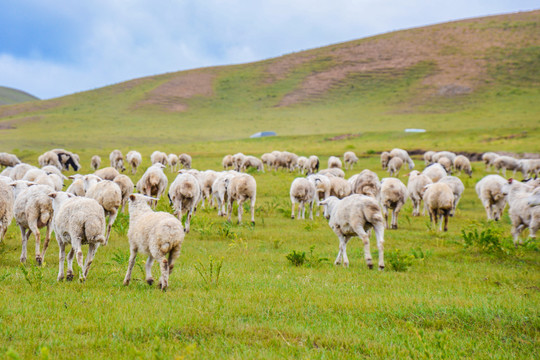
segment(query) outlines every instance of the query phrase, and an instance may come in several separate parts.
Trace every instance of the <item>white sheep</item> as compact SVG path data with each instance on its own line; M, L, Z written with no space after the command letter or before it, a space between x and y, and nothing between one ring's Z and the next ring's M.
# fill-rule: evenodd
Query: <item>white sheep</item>
M14 180L22 180L27 172L32 169L37 169L35 166L24 163L20 163L13 167L13 168L10 172L10 177Z
M215 205L212 195L212 186L218 176L217 172L213 170L208 170L200 172L199 177L201 186L202 198L202 202L201 206L204 207L205 205L205 200L209 200L208 201L211 206Z
M298 157L299 156L295 154L287 151L284 151L279 153L279 155L276 159L276 168L278 167L282 167L287 169L292 172L295 168L297 163Z
M354 163L355 165L358 161L359 160L355 153L351 151L348 151L344 153L344 161L346 165L346 169L353 169Z
M452 162L449 158L445 156L442 156L438 158L437 163L441 165L443 167L447 174L451 174L452 172Z
M110 154L109 158L110 162L110 166L121 172L125 171L124 163L124 159L123 155L121 151L117 149L114 149Z
M424 161L426 166L432 163L433 163L432 156L437 152L433 151L426 151L423 156Z
M338 157L334 156L330 156L328 160L328 167L329 169L333 168L337 168L341 169L342 167L342 163L340 159Z
M169 189L168 195L177 216L180 221L184 213L187 213L184 229L187 234L190 230L190 220L197 206L201 199L202 194L199 182L194 176L188 173L180 173L172 183Z
M337 177L344 178L345 176L345 174L343 170L338 168L332 168L328 169L324 169L319 171L318 174L324 175L330 177Z
M394 178L383 178L381 181L381 202L385 224L385 228L389 229L388 218L389 210L392 210L392 217L391 228L397 230L398 226L397 218L401 209L405 203L408 197L407 187L398 179Z
M432 159L432 160L434 163L439 162L440 159L444 157L448 158L453 165L453 163L456 157L456 154L452 152L448 151L440 151L433 154Z
M229 154L227 155L225 155L222 160L222 165L224 169L228 169L230 167L234 167L233 156ZM263 159L263 163L265 160L266 159ZM263 156L264 158L264 155Z
M407 151L402 149L396 148L395 148L390 151L390 158L399 157L405 163L407 163L409 169L413 169L415 165L413 161L410 157Z
M57 154L59 160L62 165L63 170L69 170L69 166L72 166L73 170L77 171L81 168L80 163L80 159L78 155L64 149L53 149L51 151Z
M355 181L352 185L352 193L370 196L377 200L380 199L380 182L377 174L370 170L365 169L355 177Z
M243 160L243 161L240 167L241 171L246 171L249 167L257 169L257 171L262 172L264 172L264 168L263 164L261 160L253 156L246 156Z
M422 201L423 189L426 185L434 183L427 175L421 174L418 170L413 170L408 174L409 180L408 179L407 189L410 197L413 204L413 216L420 216L420 209Z
M13 218L14 212L14 197L13 192L11 188L6 181L0 181L0 242L3 241L8 228Z
M403 160L399 157L394 157L389 160L387 167L390 176L398 176L400 170L403 165Z
M540 188L536 188L529 197L527 202L529 206L536 206L540 205Z
M324 215L329 221L329 225L338 237L340 242L338 254L334 264L339 265L343 260L343 265L348 267L349 263L346 251L346 247L350 238L356 236L360 237L364 245L364 254L367 265L369 269L373 268L372 258L370 248L368 231L373 227L376 237L379 256L378 266L380 271L384 269L384 225L380 207L373 198L363 195L354 194L341 200L332 196L322 202L325 207Z
M59 159L59 157L55 152L51 151L48 151L38 157L38 162L40 167L49 166L47 165L53 166L61 170L63 169L63 165L61 163Z
M313 220L313 207L315 199L316 193L316 189L314 184L306 178L299 177L294 179L291 185L290 190L290 199L292 204L291 215L291 219L295 219L295 206L298 202L298 219L305 219L305 211L306 203L309 207L309 219Z
M154 284L151 270L154 260L157 260L160 266L161 274L159 281L159 287L164 291L168 286L169 276L173 269L176 260L180 254L181 246L185 236L181 222L177 218L170 214L165 212L153 212L149 205L147 197L137 194L131 194L129 200L129 205L130 221L129 225L128 236L130 247L130 257L127 272L123 283L127 286L130 282L132 270L135 263L136 257L138 252L149 255L146 264L146 282L150 285Z
M41 168L41 170L45 171L48 175L52 174L56 174L57 175L64 180L65 180L69 179L64 175L62 173L57 167L49 165L47 165Z
M470 162L468 158L462 155L457 155L454 161L454 166L457 171L459 171L459 176L463 170L469 177L472 177L472 167Z
M266 165L268 169L272 168L274 165L275 159L276 161L275 156L270 153L264 153L261 157L261 161L262 161L264 165Z
M305 169L308 158L304 156L299 156L297 160L297 162L296 166L301 173L304 174Z
M324 200L330 196L331 183L329 177L321 174L310 174L307 178L314 186L316 190L315 199L317 211L315 216L319 216L320 212L320 201Z
M308 159L304 165L304 169L308 175L313 174L319 171L319 168L320 162L318 157L314 155L311 155Z
M390 154L389 152L383 151L380 156L380 160L381 164L383 170L386 170L388 165L389 160L391 159Z
M141 154L137 151L132 150L127 153L126 158L127 163L131 166L131 170L132 174L136 173L138 168L141 164L142 162L142 158Z
M433 163L425 168L422 172L422 174L427 176L435 183L439 181L443 177L447 176L447 172L446 171L442 165L438 163Z
M100 244L106 244L106 240L104 235L105 229L105 216L102 208L96 200L88 198L74 196L74 195L62 192L53 192L48 194L52 201L52 205L54 210L53 227L59 247L59 271L57 279L59 281L64 280L64 262L66 257L65 250L67 244L71 244L71 249L67 256L68 267L66 279L73 280L73 258L76 257L78 264L82 271L80 278L84 281L87 277L91 263ZM82 245L87 243L89 247L86 261L83 266L83 258Z
M499 156L493 161L493 165L496 170L499 173L501 169L504 177L506 177L506 170L510 170L514 171L512 176L514 177L516 172L520 168L520 164L519 160L509 156Z
M245 158L245 155L242 153L240 152L233 155L232 156L233 166L236 171L240 172L241 170L241 166Z
M177 155L172 153L168 155L168 162L170 169L171 172L176 171L179 161L179 159Z
M191 169L192 165L192 158L189 154L183 153L178 156L179 158L179 164L185 169Z
M499 155L493 152L487 152L482 155L482 159L486 166L486 171L489 171L491 166L492 166L494 161L499 157Z
M334 196L340 199L350 195L352 192L352 187L350 183L346 180L342 178L333 176L329 176L330 184L330 196Z
M132 181L128 176L121 174L119 175L113 179L113 182L116 183L119 187L121 191L121 196L122 198L120 211L121 211L125 212L126 206L129 196L133 193L134 189L134 185Z
M165 166L168 165L168 161L167 154L163 152L159 151L154 151L151 155L151 161L152 165L159 163Z
M98 170L101 165L101 157L97 155L93 155L91 159L91 167L94 171Z
M4 152L0 152L0 166L9 167L15 167L16 165L21 163L21 162L17 157L16 155L11 154Z
M428 210L432 223L436 226L440 219L439 231L442 231L442 226L443 218L444 216L444 231L448 231L448 219L453 208L454 199L454 195L449 185L445 183L438 182L433 184L429 184L424 187L423 199L425 206Z
M228 197L227 193L228 181L233 177L239 174L235 170L223 172L218 174L212 185L212 198L216 201L218 209L218 216L226 216L226 205L228 202Z
M540 172L540 159L522 159L521 161L520 159L519 169L522 173L524 179L526 179L535 176L533 177L537 178Z
M530 205L532 195L535 188L527 184L511 179L509 179L501 188L502 193L506 196L509 206L509 214L512 224L512 228L511 232L513 236L514 247L523 242L518 238L524 228L529 228L529 238L536 238L536 233L540 225L540 207Z
M83 181L84 176L79 174L77 174L67 177L72 180L73 180L72 184L67 188L66 192L72 194L76 196L84 197L85 196L84 183L84 179Z
M160 163L156 163L148 168L141 178L137 183L136 187L139 193L146 195L146 196L160 198L164 193L168 185L168 181L167 177L162 170L166 167ZM157 204L156 200L153 205L154 209Z
M457 206L463 193L465 188L463 183L458 177L452 176L447 176L438 181L440 182L438 183L446 183L451 189L453 193L454 197L453 207L450 216L454 216Z
M114 178L121 174L113 167L105 167L94 172L94 174L104 180L110 180L110 181L114 180Z
M484 207L485 208L488 220L494 220L498 221L502 215L503 212L506 205L506 198L502 191L502 186L506 183L506 179L498 175L488 175L478 181L475 187L476 192Z
M228 216L228 221L231 221L231 218L233 206L233 202L236 201L238 205L238 223L242 223L243 204L246 200L250 199L251 221L252 225L256 224L254 216L255 212L256 192L256 182L252 175L246 174L241 174L225 180L227 187L228 204L227 208Z

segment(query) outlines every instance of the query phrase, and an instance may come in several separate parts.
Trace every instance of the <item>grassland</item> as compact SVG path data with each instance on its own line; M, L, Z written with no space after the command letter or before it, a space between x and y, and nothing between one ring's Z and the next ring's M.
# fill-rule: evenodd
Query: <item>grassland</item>
M0 86L0 105L12 104L17 103L36 100L38 99L34 96L22 91L2 86Z

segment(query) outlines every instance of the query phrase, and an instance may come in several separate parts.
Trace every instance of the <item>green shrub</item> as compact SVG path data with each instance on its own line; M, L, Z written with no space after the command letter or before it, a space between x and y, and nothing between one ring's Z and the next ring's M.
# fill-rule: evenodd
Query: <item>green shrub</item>
M398 248L397 250L393 250L385 254L386 256L386 262L390 265L390 269L397 272L403 272L407 271L410 266L411 266L413 262L414 256L401 253L401 252Z
M508 254L512 251L511 246L503 241L503 230L490 224L487 224L484 229L479 232L477 227L475 227L468 231L462 230L461 232L463 240L463 245L467 248L473 247L481 251L492 254Z

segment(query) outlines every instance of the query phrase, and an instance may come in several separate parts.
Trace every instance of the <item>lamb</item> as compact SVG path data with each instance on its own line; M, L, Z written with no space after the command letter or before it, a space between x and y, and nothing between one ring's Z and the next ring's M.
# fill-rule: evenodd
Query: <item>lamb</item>
M126 207L125 206L128 200L129 196L133 193L134 189L134 185L132 181L128 176L124 175L121 174L114 178L112 181L118 185L121 191L121 199L122 197L120 211L126 212L125 211Z
M413 161L410 157L407 151L402 149L396 148L395 148L391 150L390 155L391 158L397 157L401 158L402 161L407 163L409 169L413 169L415 165Z
M427 175L422 174L418 171L414 170L408 174L409 178L407 188L409 195L413 204L413 216L420 216L420 209L422 201L423 188L427 185L433 183L431 179Z
M492 166L494 161L499 157L499 155L493 152L487 152L482 155L482 159L486 166L486 171L489 171L491 166Z
M355 153L351 151L348 151L344 153L344 161L346 165L346 169L353 169L354 163L355 165L358 161L359 160Z
M76 196L84 197L85 196L84 183L84 179L83 181L84 176L79 174L78 174L73 175L68 177L68 178L74 181L72 183L65 192L72 194Z
M502 193L507 197L509 208L509 213L512 223L512 228L511 232L513 236L514 247L523 242L518 238L522 230L527 227L529 228L529 238L536 238L536 233L540 225L540 206L530 206L531 196L535 190L534 187L528 185L512 179L509 179L501 188Z
M168 162L171 172L176 171L179 161L179 159L177 155L172 153L168 155Z
M471 164L468 158L462 155L457 155L454 161L454 166L457 171L459 171L460 175L462 171L466 173L470 177L472 177L472 169Z
M333 168L337 168L341 169L342 168L342 164L341 160L337 157L333 156L330 156L328 160L328 167L329 169Z
M520 164L519 160L509 156L500 156L494 160L493 163L494 168L497 169L498 174L501 169L502 169L503 176L506 177L506 170L512 170L513 172L513 176L515 176L516 171L519 170Z
M38 265L42 265L49 242L52 230L51 224L53 216L52 200L48 195L51 191L50 187L43 185L34 185L23 191L17 195L14 204L14 212L17 225L20 227L22 239L22 249L20 261L25 264L27 257L27 244L30 233L34 234L36 242L35 251L35 259ZM43 247L43 251L41 254L40 247L41 236L39 230L39 228L47 227L46 236Z
M234 167L233 158L233 156L229 154L224 156L222 161L222 165L224 169L228 169L230 167ZM263 162L265 161L263 157ZM263 156L264 158L264 155Z
M318 157L314 155L311 155L308 159L304 165L304 171L305 169L308 175L313 174L319 171L319 168L320 162Z
M306 178L299 177L294 179L291 185L290 192L290 197L292 205L291 214L291 219L295 219L295 204L298 203L298 219L305 219L305 208L307 203L310 208L309 211L309 219L313 221L313 206L316 194L316 189L314 184Z
M94 171L98 170L101 165L101 160L100 156L96 155L93 155L91 159L91 167Z
M438 183L444 183L448 185L451 189L453 193L454 197L453 207L450 216L453 217L455 213L457 206L464 191L464 187L463 183L458 177L452 176L447 176L438 181L440 182Z
M424 187L424 192L423 197L425 206L428 210L431 220L435 227L440 218L439 231L442 231L442 220L444 216L444 231L448 231L448 218L453 209L454 195L449 185L445 183L438 182L433 184L429 184Z
M379 256L379 270L384 270L384 224L379 205L373 198L363 195L355 194L340 200L335 197L330 197L322 202L325 207L324 215L329 221L329 225L340 240L339 252L334 264L338 265L343 261L343 266L348 267L349 263L346 251L347 243L352 236L359 236L364 245L364 254L367 265L369 269L373 269L372 259L370 248L368 230L373 228L376 236Z
M320 201L325 199L329 197L330 193L331 185L329 177L319 174L310 174L307 178L314 186L316 190L315 199L317 211L315 216L319 216L320 210Z
M432 164L430 163L434 163L433 162L432 158L435 153L435 151L426 151L423 156L425 163L426 166Z
M121 174L113 167L105 167L107 168L100 169L94 172L94 174L104 180L110 180L110 181L114 180L114 178Z
M67 244L71 244L71 249L67 256L68 268L66 278L69 282L74 278L73 268L73 259L76 255L77 262L82 271L80 278L84 281L87 277L91 263L100 244L107 244L104 236L105 228L105 218L103 210L96 200L87 198L72 196L74 195L62 192L54 192L47 194L52 200L52 206L54 210L53 225L60 251L59 258L59 271L57 279L59 281L64 280L64 274L65 248ZM87 243L89 247L86 261L83 266L83 258L82 245Z
M370 196L378 200L380 197L380 182L377 174L370 170L365 169L356 177L355 181L352 185L352 193L365 195Z
M154 151L151 155L151 161L152 165L159 163L165 166L168 165L168 161L167 154L163 152L158 151Z
M185 169L191 169L192 163L192 159L190 155L183 153L179 155L179 164Z
M391 158L387 165L389 174L391 176L398 176L400 170L403 165L403 160L399 157L395 157Z
M122 203L122 191L119 186L115 182L107 180L103 180L94 175L85 175L83 179L85 193L85 197L94 199L102 206L106 216L109 216L105 241L104 246L107 245L110 237L112 226L118 214L118 210Z
M264 168L263 164L261 160L253 156L246 156L243 161L241 165L241 171L245 171L250 167L254 168L261 172L264 172Z
M127 163L131 166L131 171L134 175L137 171L142 162L142 158L141 154L137 151L132 150L127 153L126 158Z
M21 163L21 162L17 157L16 155L11 154L3 152L0 152L0 166L9 167L15 167L16 165Z
M394 178L383 178L381 181L381 203L383 212L385 227L387 229L389 228L388 221L388 210L392 209L392 221L391 225L392 229L397 229L398 227L397 219L400 211L408 197L407 187L398 179Z
M331 177L337 177L344 178L345 176L345 175L344 171L338 168L332 168L328 169L324 169L319 171L318 174L319 174Z
M168 195L175 211L175 215L177 215L179 220L181 221L183 214L187 212L184 230L188 234L190 230L190 221L198 203L200 202L202 193L200 188L199 181L192 175L188 173L181 173L176 178L171 185L169 191Z
M161 290L165 291L168 286L169 276L174 267L174 263L180 254L181 246L185 236L181 222L177 218L170 214L165 212L153 212L147 202L147 198L138 194L132 194L129 198L129 205L130 221L128 235L130 247L130 257L127 271L123 284L128 286L131 278L131 274L136 258L138 251L148 255L148 259L146 263L146 281L149 285L153 285L153 281L151 270L154 260L158 261L161 271L161 276L159 280L159 286Z
M426 167L422 172L422 174L427 176L435 183L439 181L439 180L447 175L446 171L442 165L438 163L434 163Z
M61 163L64 170L69 170L69 166L71 166L72 167L74 171L78 171L81 167L79 161L80 163L80 159L78 155L68 151L64 149L53 149L52 152L56 153L60 162Z
M228 205L227 209L228 215L228 221L231 221L233 202L237 200L238 206L238 223L242 223L243 203L250 198L251 221L252 225L255 225L255 221L254 216L255 212L256 190L256 182L252 175L246 174L241 174L225 180L227 187Z
M448 157L442 156L437 160L437 163L441 165L443 167L447 174L451 174L452 166L452 162Z
M121 172L125 171L124 162L124 158L122 153L120 150L116 149L111 152L109 157L110 161L110 165L118 171Z
M489 220L493 220L498 221L502 215L503 212L506 205L506 198L502 191L502 186L506 183L506 179L498 175L487 175L478 182L475 187L476 192L482 203L486 211L488 221Z
M346 180L342 178L338 177L331 176L330 178L329 176L330 184L330 196L334 196L340 199L350 195L352 191L352 187L350 183Z
M389 152L383 151L381 154L380 158L382 169L385 170L387 169L388 163L391 157Z
M0 242L2 242L4 238L8 228L13 218L14 212L14 201L15 201L12 189L6 182L0 180Z
M60 161L59 157L55 152L51 151L48 151L38 157L38 162L40 167L43 167L48 165L53 166L61 170L63 169L63 165Z
M156 163L148 168L141 178L137 183L136 187L139 193L143 194L150 197L155 197L159 199L165 191L168 185L168 180L162 169L166 167L160 163ZM153 205L154 209L157 204L156 200Z

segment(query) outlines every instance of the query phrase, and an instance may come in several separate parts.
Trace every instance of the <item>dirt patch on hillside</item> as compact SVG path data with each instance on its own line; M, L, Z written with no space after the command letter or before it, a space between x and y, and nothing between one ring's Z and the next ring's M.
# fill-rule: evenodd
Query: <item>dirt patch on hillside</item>
M323 140L328 141L333 141L346 140L348 139L360 137L362 135L359 133L357 134L346 134L335 136L331 138L326 138Z
M0 130L16 129L18 126L23 124L28 123L36 122L40 120L45 117L42 115L38 116L35 116L27 117L11 120L0 122Z

